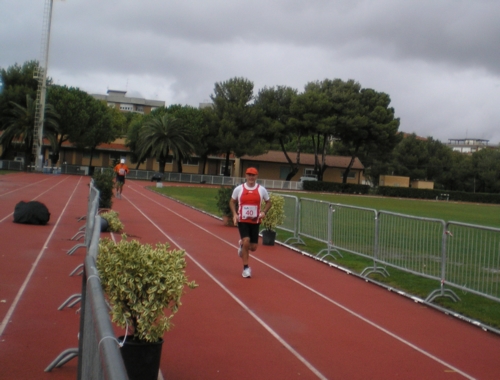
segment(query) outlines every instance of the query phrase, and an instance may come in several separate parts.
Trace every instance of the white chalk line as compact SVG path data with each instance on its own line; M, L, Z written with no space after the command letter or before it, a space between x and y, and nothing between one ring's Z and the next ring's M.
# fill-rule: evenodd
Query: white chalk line
M2 322L0 325L0 337L1 337L8 323L18 304L20 299L24 292L35 270L45 251L48 247L48 244L56 230L59 224L61 219L72 199L76 190L77 189L82 177L81 177L68 200L55 224L45 242L30 270L18 292L12 304Z
M252 258L284 276L292 281L317 295L373 327L397 340L411 348L457 373L468 379L475 379L474 377L464 372L458 368L450 364L392 332L341 304L337 302L307 285L276 268L257 257L253 256ZM133 190L137 193L148 199L207 233L236 249L238 249L236 245L227 241L202 227L157 201L134 189ZM230 291L228 290L195 260L187 253L186 254L217 283L231 295ZM140 210L133 204L133 206L137 209L167 237L178 246L174 241L155 224ZM237 300L246 310L248 309L241 301Z

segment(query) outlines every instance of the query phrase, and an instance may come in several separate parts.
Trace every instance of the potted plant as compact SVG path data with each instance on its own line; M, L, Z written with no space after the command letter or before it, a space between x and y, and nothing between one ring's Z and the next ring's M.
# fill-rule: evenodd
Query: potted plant
M264 228L262 232L263 242L262 240L263 245L274 245L276 236L276 227L283 224L285 217L284 205L285 203L284 197L278 195L270 192L270 197L272 205L268 211L265 217L262 219L261 224Z
M124 227L123 223L120 221L118 212L110 210L111 211L104 212L100 214L101 218L101 232L109 231L110 232L117 232L117 233L122 231Z
M92 176L94 183L95 187L99 190L100 194L99 203L99 208L105 208L110 209L112 206L112 202L114 182L115 174L113 170L109 168L99 171L95 171Z
M129 379L157 379L164 333L171 328L171 320L181 304L180 300L186 284L191 289L198 285L194 282L189 282L185 273L186 263L183 250L169 250L169 245L158 243L155 248L148 244L142 244L136 240L127 241L124 234L118 244L107 238L100 240L97 267L103 288L111 307L112 321L121 327L126 328L125 336L119 338L123 343L121 350Z
M234 190L234 186L230 187L222 187L218 191L216 198L216 204L224 223L224 225L229 226L234 226L233 221L233 216L229 204L232 194Z

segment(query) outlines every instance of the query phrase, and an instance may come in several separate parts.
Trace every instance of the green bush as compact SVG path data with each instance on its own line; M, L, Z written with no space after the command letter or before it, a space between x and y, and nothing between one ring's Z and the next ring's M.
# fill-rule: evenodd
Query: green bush
M112 206L113 189L114 185L114 179L115 175L113 169L108 168L101 171L95 171L92 177L93 178L95 187L99 190L100 194L99 204L99 208L111 208Z
M99 253L97 259L97 267L103 288L111 306L112 320L119 326L124 328L128 326L133 332L134 340L153 342L158 342L171 327L171 320L181 304L181 297L184 292L184 287L194 288L198 285L193 281L189 282L185 271L186 265L185 252L181 250L170 250L168 244L157 244L154 248L148 244L142 244L135 240L127 241L125 234L120 241L116 243L109 239L101 239L99 243Z
M234 186L230 187L224 187L222 186L218 191L216 197L216 204L221 216L227 216L231 217L232 213L229 204L230 199L235 187Z
M282 225L285 219L285 211L284 209L285 201L284 197L270 192L271 207L264 218L262 220L261 224L266 230L271 231L276 231L276 227ZM266 202L262 202L262 210L264 207Z
M500 194L478 193L471 193L455 191L451 191L438 189L422 189L403 187L380 186L372 189L369 185L346 184L329 182L315 181L305 181L302 188L307 191L328 192L350 194L366 194L390 197L438 200L446 200L458 202L469 202L493 204L500 204Z
M371 188L367 185L349 184L319 181L303 181L303 189L309 191L329 192L333 192L349 194L368 194Z
M373 194L384 196L404 198L444 200L446 199L450 201L469 202L493 204L500 204L500 194L478 193L471 193L456 191L438 190L407 188L397 187L379 186L378 188L374 189Z
M120 232L123 230L124 226L122 222L120 221L119 217L119 213L115 211L111 211L103 213L99 215L108 222L108 231L113 232Z

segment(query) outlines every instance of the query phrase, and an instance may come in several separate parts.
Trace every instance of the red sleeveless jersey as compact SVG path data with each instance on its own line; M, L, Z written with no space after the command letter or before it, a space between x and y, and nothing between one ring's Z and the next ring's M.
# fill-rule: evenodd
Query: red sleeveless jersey
M239 204L239 219L241 222L257 224L259 223L259 218L261 202L261 196L259 190L259 184L252 190L248 190L243 184L242 188L242 192L240 195L238 200Z

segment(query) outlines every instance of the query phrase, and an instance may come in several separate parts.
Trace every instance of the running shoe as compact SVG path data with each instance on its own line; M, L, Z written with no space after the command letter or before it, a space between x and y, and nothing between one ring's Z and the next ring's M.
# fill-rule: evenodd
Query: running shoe
M238 256L241 257L242 257L242 242L240 239L239 241Z
M251 270L249 266L248 268L244 269L242 273L242 276L245 278L250 278L251 276Z

